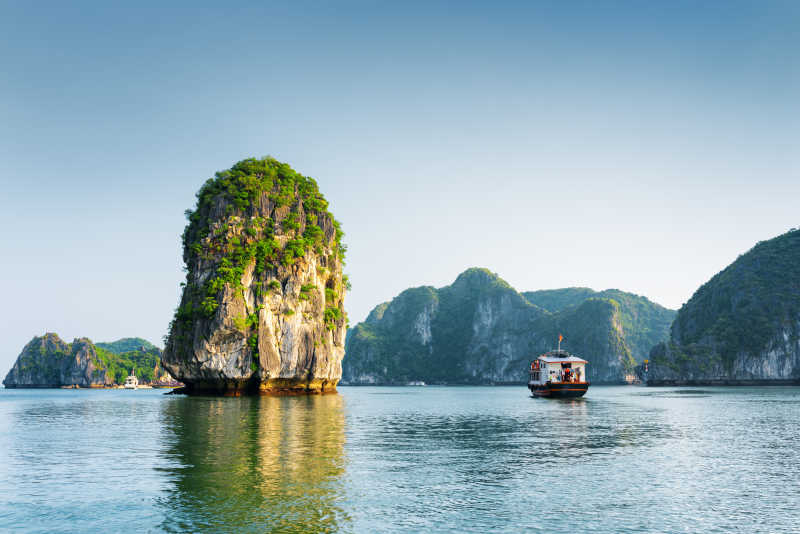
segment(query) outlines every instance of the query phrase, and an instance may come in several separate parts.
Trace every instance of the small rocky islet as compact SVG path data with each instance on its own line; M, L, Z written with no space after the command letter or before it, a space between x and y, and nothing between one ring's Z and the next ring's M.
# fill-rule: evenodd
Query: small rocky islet
M55 333L46 333L32 339L22 350L15 363L3 381L5 388L37 388L58 387L107 388L122 384L131 372L135 372L142 385L168 386L175 383L160 363L161 350L142 338L124 338L110 343L94 343L88 338L78 338L68 344Z

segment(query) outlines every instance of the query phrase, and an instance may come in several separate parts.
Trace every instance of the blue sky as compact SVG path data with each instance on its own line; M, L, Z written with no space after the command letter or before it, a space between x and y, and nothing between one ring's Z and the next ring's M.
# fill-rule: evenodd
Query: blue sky
M0 375L10 366L24 343L46 331L101 340L138 335L160 343L177 301L182 277L179 238L196 189L214 173L245 157L269 154L316 178L345 230L353 290L345 303L353 322L362 320L373 306L414 285L446 285L468 266L487 266L521 290L581 285L628 290L677 309L702 283L756 243L799 225L800 171L800 4L793 2L463 2L231 3L233 7L202 3L0 2L0 174L4 299L0 320Z

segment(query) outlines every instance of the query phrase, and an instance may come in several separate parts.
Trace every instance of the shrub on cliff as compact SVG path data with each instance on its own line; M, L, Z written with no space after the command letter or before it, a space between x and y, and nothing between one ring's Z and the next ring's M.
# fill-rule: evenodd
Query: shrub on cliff
M320 192L315 180L297 173L288 165L269 157L260 159L250 158L237 163L229 170L218 172L201 187L197 194L196 207L185 212L188 222L182 236L184 262L188 265L196 264L200 260L214 263L216 267L214 276L208 278L201 287L195 287L187 275L186 287L189 291L189 298L184 298L170 326L172 333L176 321L186 324L199 317L210 318L217 311L225 285L238 288L246 265L255 259L257 275L273 275L278 265L290 266L310 250L321 253L325 233L319 225L320 220L329 221L333 228L333 252L339 260L343 260L346 248L342 241L344 234L339 223L327 209L328 203ZM264 194L279 207L293 206L280 223L285 236L290 236L283 245L276 238L275 223L272 219L259 216L258 204ZM266 282L270 289L277 290L281 285L273 279ZM224 222L220 222L218 210L222 205L226 206ZM302 205L305 220L300 222L297 207ZM340 304L337 308L340 315L344 313Z

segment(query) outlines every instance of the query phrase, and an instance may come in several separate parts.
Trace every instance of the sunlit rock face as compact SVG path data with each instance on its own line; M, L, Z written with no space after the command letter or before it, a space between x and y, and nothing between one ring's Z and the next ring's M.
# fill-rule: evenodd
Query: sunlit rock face
M170 328L162 360L165 368L178 380L186 384L188 393L205 392L228 394L255 393L300 393L333 391L341 376L346 324L343 302L348 283L342 272L344 250L341 230L313 179L298 174L287 165L267 158L242 161L211 179L199 190L197 208L186 213L190 221L183 234L184 258L187 273L181 300Z

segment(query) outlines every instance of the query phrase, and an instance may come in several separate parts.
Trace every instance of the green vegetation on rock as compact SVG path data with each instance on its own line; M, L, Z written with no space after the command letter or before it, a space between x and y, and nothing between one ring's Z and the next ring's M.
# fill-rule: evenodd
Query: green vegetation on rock
M218 393L227 391L250 392L265 390L327 391L334 388L340 377L346 327L344 300L347 282L342 273L346 248L342 242L343 232L314 181L272 158L242 160L229 169L218 173L198 190L196 207L186 212L188 223L182 235L186 277L180 302L166 338L162 364L191 391Z
M679 311L671 329L670 340L653 348L651 378L704 380L709 379L783 379L800 378L800 230L792 230L775 238L760 242L700 287Z
M133 369L142 383L148 383L157 380L169 380L168 374L160 367L161 350L142 338L125 338L114 342L93 344L88 338L75 339L72 343L66 343L53 333L48 333L41 337L36 337L24 347L17 360L3 382L8 387L53 387L77 385L83 387L100 387L123 383ZM118 353L113 350L121 351L132 346L138 346L137 350L127 350Z
M116 354L120 354L132 351L138 351L143 348L148 351L153 349L157 349L157 347L143 338L134 337L132 338L123 338L113 342L99 342L95 343L95 346Z
M155 379L161 355L161 350L155 347L146 351L137 350L125 352L118 354L108 351L95 344L95 350L99 361L95 365L98 370L105 370L116 384L123 384L127 376L133 371L141 382L149 383Z
M524 292L523 295L528 301L554 313L566 312L578 306L589 299L603 299L612 301L618 305L622 330L627 345L637 361L641 361L650 351L653 346L669 337L670 327L676 315L675 310L668 309L652 302L645 297L614 289L595 291L589 288L574 287L570 288Z
M757 353L766 349L775 331L786 326L790 326L794 336L798 335L796 318L800 315L800 230L787 233L768 241L761 242L699 288L688 302L679 311L673 331L673 340L681 345L704 344L713 344L721 356L730 360L740 351Z
M588 298L599 295L599 293L589 288L579 287L564 288L522 292L522 295L530 302L542 308L554 313L579 305Z
M420 380L430 383L496 383L525 381L528 363L539 354L554 347L558 334L565 335L564 348L591 360L591 376L595 381L617 382L633 371L637 361L646 357L652 344L666 338L669 324L675 313L641 297L616 290L597 292L582 287L520 294L501 278L486 269L471 268L461 274L452 285L438 289L426 286L406 290L390 302L376 306L365 321L352 328L348 333L343 379L353 383L402 383Z
M277 292L281 285L276 279L278 266L289 267L312 250L318 254L323 254L327 228L332 236L332 251L339 261L344 261L346 246L341 242L344 234L339 223L328 210L328 203L321 193L315 180L297 173L288 165L269 157L259 159L251 158L236 163L231 169L219 172L198 190L196 208L185 212L188 222L182 237L184 263L209 267L215 272L199 286L187 275L184 297L170 327L170 332L175 331L175 322L182 323L185 328L196 318L210 318L216 313L226 288L239 289L246 268L254 262L254 276L263 279L264 287ZM282 217L279 221L261 216L264 202L273 202ZM345 313L340 302L337 308L341 316ZM276 223L282 231L276 233Z

